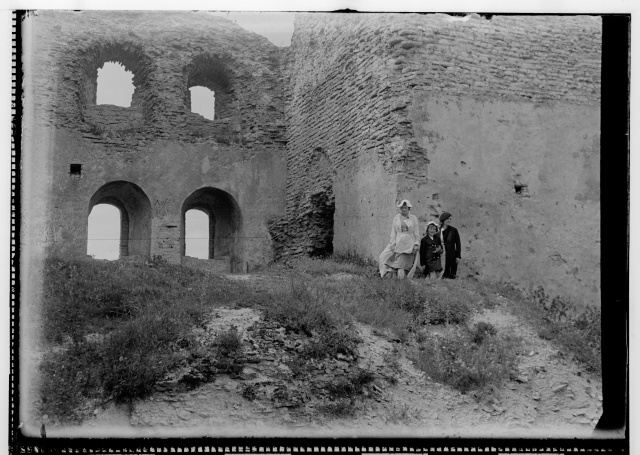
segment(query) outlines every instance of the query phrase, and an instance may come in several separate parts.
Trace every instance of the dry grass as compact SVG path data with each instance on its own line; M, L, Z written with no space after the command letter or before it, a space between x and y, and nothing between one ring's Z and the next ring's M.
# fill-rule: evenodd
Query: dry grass
M528 321L537 331L539 337L548 340L564 351L570 353L591 372L601 375L601 312L599 308L589 307L581 308L569 300L560 298L550 298L542 288L532 289L525 293L511 284L499 283L478 283L478 287L488 294L500 294L510 299L514 303L508 307L513 314Z
M146 264L97 261L86 259L49 258L46 262L44 295L41 314L42 341L47 345L58 345L65 349L49 350L41 365L43 412L62 421L82 418L82 404L92 399L130 402L151 393L155 383L187 356L197 358L203 369L192 378L195 385L222 371L235 372L240 366L233 360L242 347L238 335L230 329L215 341L215 359L192 342L190 332L215 307L251 307L262 309L266 317L293 332L306 334L309 338L299 358L291 359L291 370L300 377L305 375L307 360L355 354L359 342L354 325L356 321L393 335L403 342L414 339L421 346L412 359L434 379L466 391L504 382L515 361L516 340L499 333L489 325L477 325L470 330L464 327L474 310L499 305L496 293L515 301L511 311L533 323L541 336L567 349L594 371L599 371L600 316L595 310L568 319L570 305L563 301L540 298L537 304L509 286L483 283L470 280L439 281L380 279L375 272L375 265L354 257L334 257L326 259L297 259L286 266L274 266L261 277L269 285L260 290L252 289L250 284L154 260ZM332 415L350 415L362 390L362 384L347 386L338 382L326 411ZM429 327L438 324L448 327L440 339L430 334ZM341 396L340 390L351 392Z
M375 263L363 260L353 256L330 256L324 259L305 257L298 257L287 261L288 266L297 272L314 276L327 276L340 273L342 274L367 275L375 274L377 270Z
M474 390L483 390L490 385L499 386L509 378L516 365L517 349L521 341L513 336L500 334L489 324L477 325L471 330L452 325L442 336L428 336L421 344L417 353L413 359L418 367L434 380L451 386L464 393Z
M279 290L266 306L265 311L265 317L278 322L288 329L296 333L303 333L313 338L306 348L307 355L316 358L322 358L339 354L353 355L359 341L352 326L352 320L347 312L340 305L336 304L335 296L324 287L320 285L311 286L301 281L293 280L289 286Z
M179 361L177 344L187 338L193 326L200 323L209 309L216 306L234 306L248 295L248 291L240 285L206 273L156 261L145 264L97 261L89 259L58 258L48 258L45 265L45 290L41 312L42 342L48 345L58 344L67 348L62 350L49 350L40 367L42 375L41 394L44 402L42 412L64 421L71 421L81 418L80 405L90 399L112 399L118 402L128 402L148 395L157 381Z

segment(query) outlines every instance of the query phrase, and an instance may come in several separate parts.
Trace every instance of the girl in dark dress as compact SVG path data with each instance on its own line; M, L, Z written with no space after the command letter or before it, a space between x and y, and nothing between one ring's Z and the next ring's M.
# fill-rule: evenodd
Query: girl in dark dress
M438 233L438 224L432 221L428 223L427 228L426 235L422 238L420 248L420 262L424 269L425 278L437 279L442 271L441 256L443 250L440 236Z

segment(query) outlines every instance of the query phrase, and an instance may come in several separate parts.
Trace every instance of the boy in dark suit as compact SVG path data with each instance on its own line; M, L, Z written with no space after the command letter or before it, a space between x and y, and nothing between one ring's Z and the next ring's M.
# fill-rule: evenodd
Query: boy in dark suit
M445 265L442 278L456 279L457 267L461 259L461 246L460 237L457 229L451 226L452 216L449 212L443 212L439 218L441 225L441 233L445 251L446 254Z

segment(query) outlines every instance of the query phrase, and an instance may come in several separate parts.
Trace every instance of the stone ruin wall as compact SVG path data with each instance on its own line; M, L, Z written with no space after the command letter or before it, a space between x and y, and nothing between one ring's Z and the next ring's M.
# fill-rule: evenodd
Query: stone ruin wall
M120 248L128 256L161 256L172 262L180 262L184 246L184 211L195 207L214 215L215 253L209 267L244 271L274 259L266 221L284 214L284 194L286 181L284 99L281 65L282 51L265 38L249 32L227 20L204 13L134 12L62 12L44 11L29 19L25 36L25 152L23 156L23 239L29 239L23 250L31 249L36 254L48 249L86 255L88 215L92 206L103 201L120 208L126 220L129 242ZM95 104L97 70L105 61L118 61L134 74L135 91L130 108ZM202 85L215 91L215 119L211 121L190 112L189 86ZM81 164L80 176L71 171L70 164Z
M393 15L365 16L298 14L295 21L295 29L289 54L286 74L289 92L286 105L288 149L287 210L285 218L271 227L278 255L323 254L332 240L335 251L372 255L380 241L380 233L387 237L389 209L397 197L395 173L404 166L402 157L396 153L396 144L412 134L399 111L405 91L404 75L394 71L393 62L389 60L387 39L394 20ZM318 217L334 209L334 226L318 223Z
M23 247L39 251L50 248L85 254L88 216L92 204L106 201L131 214L127 227L131 241L120 248L129 255L160 255L174 262L181 261L184 209L222 210L218 230L225 238L214 245L240 271L269 261L275 256L337 252L376 258L386 243L396 200L407 197L423 224L445 210L453 212L463 239L463 274L510 280L525 286L543 286L549 294L570 296L586 303L599 303L599 90L601 20L588 17L504 17L456 19L443 15L297 15L291 49L283 50L225 20L201 13L39 12L25 38L26 60L24 141L22 212ZM134 72L136 89L130 108L95 105L95 81L98 66L115 59ZM212 122L190 112L188 86L204 85L216 91L216 119ZM81 176L69 172L72 163L82 164Z
M313 253L325 237L333 236L335 251L375 258L386 244L395 201L408 197L422 224L446 210L452 212L463 240L462 274L512 281L525 288L543 287L548 295L568 297L580 304L600 304L600 223L599 174L601 19L591 17L471 17L464 21L443 15L308 15L297 16L287 75L291 92L287 102L288 146L287 216L274 228L279 254ZM313 195L331 192L335 202L333 233L327 234L314 221Z

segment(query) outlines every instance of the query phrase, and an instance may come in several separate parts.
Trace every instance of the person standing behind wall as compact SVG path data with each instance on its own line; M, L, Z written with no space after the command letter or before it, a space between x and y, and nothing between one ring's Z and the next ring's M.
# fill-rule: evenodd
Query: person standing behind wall
M439 219L441 223L441 233L445 251L445 265L442 278L456 279L458 265L461 259L461 246L460 237L457 229L451 226L452 216L449 212L444 212L440 215Z

